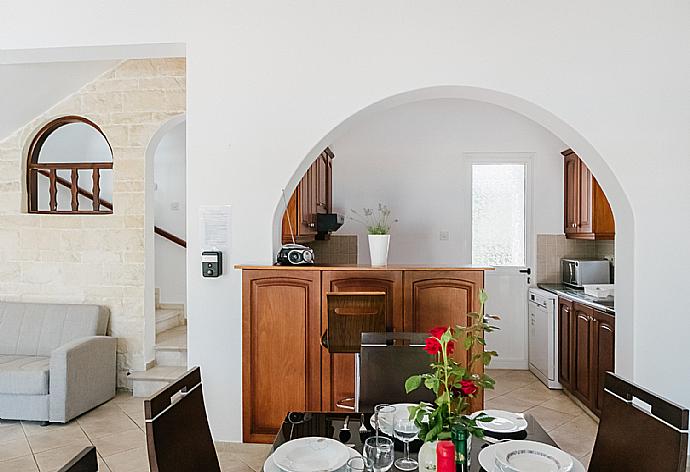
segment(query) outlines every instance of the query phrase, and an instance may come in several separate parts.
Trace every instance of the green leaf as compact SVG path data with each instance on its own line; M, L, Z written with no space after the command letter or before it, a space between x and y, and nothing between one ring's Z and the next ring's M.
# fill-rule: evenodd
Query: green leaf
M488 295L484 289L480 289L479 294L479 301L481 304L485 304L488 299Z
M424 382L427 389L434 391L434 393L437 393L438 391L439 386L440 382L438 378L434 377L428 377L430 378L426 378Z
M473 343L473 338L469 336L468 337L464 339L464 346L465 350L469 350L472 347Z
M440 340L442 343L446 343L452 339L452 335L449 329L447 329L443 334L440 339Z
M415 375L410 377L405 381L405 385L406 393L409 393L417 389L421 384L422 380L422 376L420 375Z

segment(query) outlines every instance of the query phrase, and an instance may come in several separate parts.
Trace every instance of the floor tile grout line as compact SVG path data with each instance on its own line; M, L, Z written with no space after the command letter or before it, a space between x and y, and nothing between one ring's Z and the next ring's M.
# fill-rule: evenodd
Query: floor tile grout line
M27 434L25 429L24 428L24 423L20 421L21 428L28 446L30 451L31 451L31 456L34 463L36 467L36 470L40 472L40 468L36 459L36 455L35 455Z

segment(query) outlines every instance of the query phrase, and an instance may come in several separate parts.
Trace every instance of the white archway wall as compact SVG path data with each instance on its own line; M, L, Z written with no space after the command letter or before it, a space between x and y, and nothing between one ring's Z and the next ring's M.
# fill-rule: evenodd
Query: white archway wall
M15 1L3 10L0 41L6 48L19 48L169 42L186 42L189 63L188 100L188 270L189 310L200 314L189 318L190 364L202 365L209 418L216 439L238 440L241 436L241 335L240 274L235 271L213 282L198 276L198 207L203 204L233 204L233 249L227 264L251 262L271 263L274 216L281 189L304 172L304 157L327 143L318 141L354 113L387 96L441 84L456 84L502 91L541 107L522 113L551 130L580 153L607 190L618 221L617 264L620 301L618 335L636 354L618 355L619 368L639 382L682 403L690 404L690 382L687 373L689 319L674 299L685 290L685 268L690 262L685 236L690 232L690 201L687 184L690 110L686 87L690 80L685 48L690 38L685 20L690 14L688 2L512 2L505 0L488 3L446 0L431 4L385 0L378 2L246 2L241 5L217 0L198 5L152 1L138 8L136 16L118 4L103 4L95 17L86 1L60 5L61 22L32 15L33 6Z
M144 186L146 190L144 225L145 230L144 241L144 288L143 345L145 366L151 366L155 358L156 330L156 314L155 291L159 284L160 271L179 270L183 273L176 277L172 275L174 281L169 285L172 290L181 286L183 290L182 304L186 304L186 250L178 247L168 247L173 243L162 241L155 235L154 230L159 202L156 201L156 165L158 159L162 160L161 165L171 158L178 165L186 165L186 114L182 113L171 116L155 130L148 142L145 152L145 179ZM184 239L186 222L184 216L181 223L174 213L170 212L167 222L175 221L174 230L178 230ZM174 171L171 178L166 179L166 184L175 185L178 181L178 172ZM183 185L182 194L186 201L186 184ZM185 279L183 283L178 282L180 276ZM168 194L178 194L181 192L169 192ZM167 257L172 257L172 260L163 260Z

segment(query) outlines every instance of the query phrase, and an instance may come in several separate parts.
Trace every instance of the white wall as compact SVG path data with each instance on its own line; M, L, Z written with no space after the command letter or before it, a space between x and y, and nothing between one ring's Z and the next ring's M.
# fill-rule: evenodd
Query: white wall
M412 103L377 113L359 121L332 144L335 154L333 179L335 210L349 216L351 209L374 208L381 202L388 205L399 222L392 227L389 263L430 264L463 264L471 262L471 250L467 230L472 221L465 204L469 194L467 183L467 153L532 153L534 212L531 245L536 244L536 233L563 233L563 161L560 151L569 147L538 124L516 113L487 103L465 100L442 99ZM369 255L366 228L348 218L338 234L357 234L359 238L359 263L369 263ZM440 241L439 231L449 231L449 241ZM527 264L534 266L533 259Z
M10 48L173 42L186 42L188 63L188 250L189 362L203 367L205 398L215 438L237 441L241 436L241 276L236 270L215 281L199 276L198 207L203 204L233 204L233 248L227 263L271 263L277 235L272 234L282 212L280 188L291 190L322 147L334 140L342 122L375 103L382 108L391 102L382 100L410 91L441 86L447 94L488 101L518 111L543 125L578 152L599 179L613 206L620 235L616 242L617 280L617 369L634 380L685 405L690 405L690 378L687 373L689 318L678 306L676 294L684 293L690 254L686 239L690 229L690 192L686 181L690 171L689 98L690 68L687 61L689 3L679 0L652 2L615 0L492 2L445 0L431 3L398 0L331 2L261 0L241 3L216 0L202 3L151 1L133 5L79 0L65 4L42 3L44 15L35 16L36 3L12 2L4 6L0 24L0 45Z
M154 225L186 240L186 126L184 122L169 130L159 143L154 156L154 181L155 185L154 198L155 211ZM185 249L159 236L155 236L155 286L160 289L160 302L170 304L186 304L186 253Z

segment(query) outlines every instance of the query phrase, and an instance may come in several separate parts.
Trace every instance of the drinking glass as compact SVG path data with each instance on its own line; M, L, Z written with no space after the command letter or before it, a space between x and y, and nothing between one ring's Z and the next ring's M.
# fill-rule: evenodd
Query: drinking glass
M374 420L376 432L376 437L380 436L380 431L382 430L388 434L392 435L393 431L393 417L396 410L394 406L387 404L380 404L375 406L374 411ZM382 423L386 428L380 428Z
M346 466L346 470L349 472L373 472L373 461L366 457L352 457L347 461Z
M411 421L408 417L404 417L395 419L394 428L394 433L395 437L404 443L404 456L394 462L398 469L404 471L411 471L418 468L418 462L410 457L409 447L409 443L418 437L419 428L412 419Z
M363 449L363 456L371 460L372 466L374 472L386 472L392 467L394 460L394 444L392 439L381 436L374 436L366 440Z

